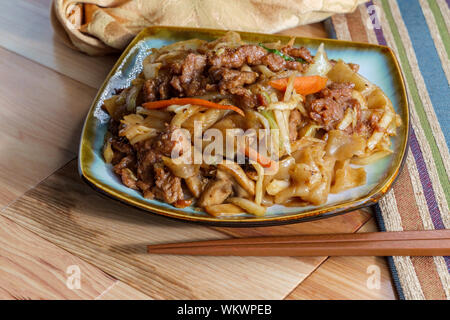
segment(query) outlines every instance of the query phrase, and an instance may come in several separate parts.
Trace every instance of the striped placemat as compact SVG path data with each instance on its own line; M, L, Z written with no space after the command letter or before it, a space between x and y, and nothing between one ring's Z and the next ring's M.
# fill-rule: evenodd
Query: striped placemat
M435 229L450 228L450 216L449 212L450 184L449 180L450 168L449 146L450 136L450 35L450 0L374 0L362 5L352 14L333 16L331 20L332 31L337 39L341 39L381 44L391 47L397 55L406 81L411 112L412 131L411 129L409 150L404 168L393 188L376 207L380 229L384 231ZM450 257L390 257L389 261L399 297L403 299L450 299Z

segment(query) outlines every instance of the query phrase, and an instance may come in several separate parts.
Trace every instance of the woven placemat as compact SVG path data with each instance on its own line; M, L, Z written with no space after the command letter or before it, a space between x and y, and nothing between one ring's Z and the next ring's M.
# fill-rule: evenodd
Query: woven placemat
M450 0L374 0L360 6L354 13L343 15L336 15L331 18L331 32L336 38L385 45L393 49L399 61L406 81L411 112L411 121L412 127L408 154L404 168L393 188L376 207L377 216L380 229L384 231L443 229L450 228L449 202L450 194L449 174L450 170L449 144L450 132L450 61L450 40L449 35L450 13ZM403 299L450 299L450 257L389 257L389 261L399 297Z

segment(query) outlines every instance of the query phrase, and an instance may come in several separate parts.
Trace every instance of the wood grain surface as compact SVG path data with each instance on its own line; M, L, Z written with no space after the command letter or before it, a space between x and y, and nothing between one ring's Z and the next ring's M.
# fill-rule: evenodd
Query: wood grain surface
M83 119L96 92L92 88L33 62L4 49L0 48L0 95L1 99L0 118L1 149L0 156L0 207L4 206L76 156Z
M19 226L7 218L0 216L0 299L89 299L118 298L149 299L149 297L108 275L99 269L38 236L24 228ZM76 282L75 278L79 278L79 287ZM120 291L114 290L114 286ZM79 275L74 273L79 271Z
M394 299L396 298L391 281L391 276L387 267L386 259L382 257L329 257L318 269L307 278L292 292L288 295L287 299L362 299ZM358 232L376 232L377 230L375 219L371 218ZM379 281L379 285L371 282L371 279Z
M310 258L194 257L152 256L145 254L145 244L173 241L211 239L260 235L344 232L355 232L370 219L371 213L358 211L325 220L278 227L234 229L228 228L213 228L173 221L128 207L98 194L79 179L75 160L82 123L94 95L118 56L90 57L69 49L54 36L49 18L51 0L0 0L0 128L0 299L154 299L207 298L249 299L368 298L393 299L392 284L384 260L371 258L364 259L315 257ZM378 293L368 292L364 285L367 264L372 263L380 267L382 276L382 288ZM289 30L281 33L299 36L327 37L322 22ZM78 265L81 271L81 288L74 290L67 288L67 266Z
M107 74L117 58L117 56L96 57L91 57L68 48L54 35L49 17L51 0L0 0L1 7L0 14L1 27L0 30L0 45L9 50L45 66L60 73L94 88L98 88L103 82Z
M237 299L282 299L292 290L323 260L319 257L304 259L285 257L204 257L151 255L146 254L146 245L154 243L224 238L223 234L207 227L170 220L141 211L108 199L95 192L78 177L76 161L72 161L3 211L3 215L72 253L99 267L116 278L123 281L155 298L224 299L230 296Z

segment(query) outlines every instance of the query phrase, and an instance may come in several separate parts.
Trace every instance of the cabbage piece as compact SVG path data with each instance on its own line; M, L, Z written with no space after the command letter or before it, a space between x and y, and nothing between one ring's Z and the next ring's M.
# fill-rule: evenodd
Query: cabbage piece
M318 49L314 58L314 63L310 65L306 73L305 72L305 76L311 76L316 75L320 76L325 77L330 70L331 70L332 66L328 59L327 55L324 49L324 45L325 44L321 43Z

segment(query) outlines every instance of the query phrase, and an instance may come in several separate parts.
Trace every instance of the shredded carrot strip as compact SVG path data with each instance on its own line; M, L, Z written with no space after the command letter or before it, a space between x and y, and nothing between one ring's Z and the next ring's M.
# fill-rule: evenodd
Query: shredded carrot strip
M324 77L318 76L303 76L294 78L294 88L298 94L306 95L310 94L315 93L325 88L328 79ZM279 79L273 80L269 82L269 85L278 90L282 91L286 89L288 82L289 78L281 78Z
M145 102L142 106L147 109L159 109L167 107L171 105L185 105L189 104L196 105L208 108L221 109L228 110L232 110L238 113L243 116L246 114L239 108L235 106L231 105L224 105L216 103L206 100L195 98L174 98L172 99L155 101L151 102Z
M271 167L273 160L262 155L255 150L247 146L244 150L245 155L250 159L255 161L259 163L262 167L268 168Z

